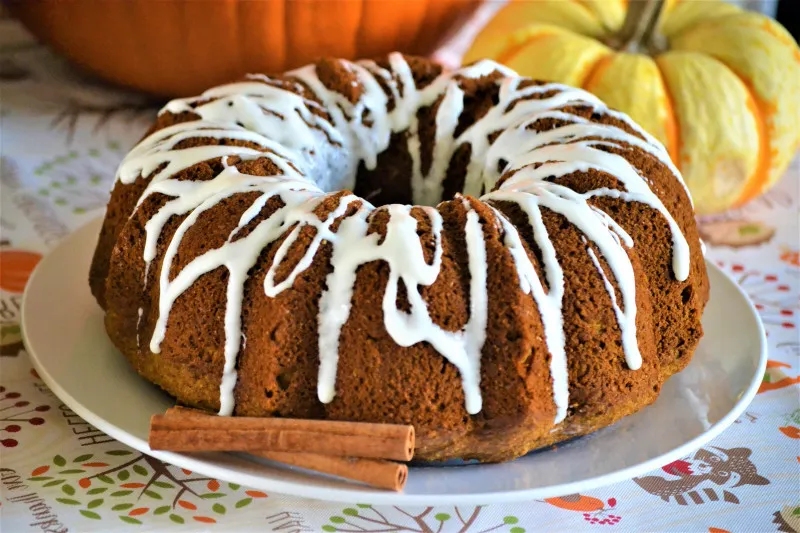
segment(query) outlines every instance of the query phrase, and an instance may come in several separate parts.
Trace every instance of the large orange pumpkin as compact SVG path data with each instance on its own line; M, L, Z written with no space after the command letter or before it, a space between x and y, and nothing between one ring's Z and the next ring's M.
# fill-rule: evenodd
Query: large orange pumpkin
M665 144L691 190L698 213L716 213L745 202L768 189L781 177L800 143L800 50L790 34L774 20L720 1L666 0L612 0L544 1L511 0L476 38L465 61L488 57L497 59L526 76L580 86L596 94L610 106L624 111Z
M205 0L132 0L108 2L93 0L16 0L11 3L12 11L34 35L82 67L107 80L160 96L183 96L196 94L212 86L238 78L249 72L278 72L303 65L321 56L353 59L381 55L395 50L415 54L429 54L459 21L473 12L479 0Z

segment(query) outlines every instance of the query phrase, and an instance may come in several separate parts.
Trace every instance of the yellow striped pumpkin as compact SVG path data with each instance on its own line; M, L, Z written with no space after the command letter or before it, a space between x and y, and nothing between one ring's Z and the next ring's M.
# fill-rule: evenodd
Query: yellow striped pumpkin
M779 179L800 144L800 50L790 34L774 20L720 1L654 0L631 2L624 0L511 0L478 35L464 61L488 57L504 62L524 75L584 87L613 107L624 111L664 144L689 184L699 213L714 213L741 204L767 190Z

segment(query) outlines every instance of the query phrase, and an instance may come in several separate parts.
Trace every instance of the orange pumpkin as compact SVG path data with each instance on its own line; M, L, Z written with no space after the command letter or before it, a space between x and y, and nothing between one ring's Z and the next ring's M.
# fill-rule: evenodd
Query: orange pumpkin
M179 0L164 1L138 0L99 3L95 0L74 0L67 2L55 0L17 0L10 3L13 12L35 36L85 69L107 80L161 96L186 96L237 78L248 72L279 72L306 64L321 56L353 59L380 55L396 50L413 54L429 54L459 21L473 12L480 0L262 0L258 1L212 0L205 1Z
M33 270L43 256L34 252L10 249L0 250L0 289L8 292L17 293L22 293L29 278Z

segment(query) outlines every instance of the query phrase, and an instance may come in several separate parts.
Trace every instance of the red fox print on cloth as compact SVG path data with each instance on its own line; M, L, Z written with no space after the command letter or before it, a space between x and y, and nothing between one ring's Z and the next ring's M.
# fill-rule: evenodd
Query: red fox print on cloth
M713 447L700 449L690 456L666 465L662 469L668 476L646 476L633 479L640 487L651 494L658 496L667 503L673 501L680 505L699 504L721 501L738 504L740 499L731 491L744 485L766 485L770 483L768 479L758 474L755 466L749 458L752 452L747 448L736 448L728 449Z

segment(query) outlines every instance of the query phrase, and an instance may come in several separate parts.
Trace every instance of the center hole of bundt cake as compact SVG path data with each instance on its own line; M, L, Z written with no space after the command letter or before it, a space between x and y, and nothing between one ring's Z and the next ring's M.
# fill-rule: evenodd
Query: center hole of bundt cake
M408 151L408 143L403 133L394 133L388 148L378 155L375 167L369 170L362 161L359 167L353 191L357 195L377 207L389 204L424 205L434 207L443 201L452 199L456 195L464 190L470 151L469 143L462 145L451 155L441 183L441 195L435 197L428 191L414 191L412 184L413 165L411 156ZM430 182L431 178L430 173L433 166L433 154L434 144L433 139L426 139L424 135L420 135L421 145L419 149L420 166L424 180Z
M363 172L359 172L354 189L354 193L377 207L389 204L414 204L410 176L400 174L396 169L385 172L382 179L375 175L375 171Z
M388 204L415 204L411 180L411 159L408 152L397 146L398 143L391 143L389 148L378 156L376 168L368 170L363 163L359 167L353 192L377 207Z
M434 207L442 201L451 199L458 193L463 192L467 165L460 163L460 159L454 156L451 160L445 177L442 183L442 194L436 198L431 198L424 194L415 194L412 185L412 161L403 145L402 149L393 144L385 151L378 156L377 164L374 169L367 169L362 162L357 174L353 192L377 207L389 204L420 205L426 205Z

